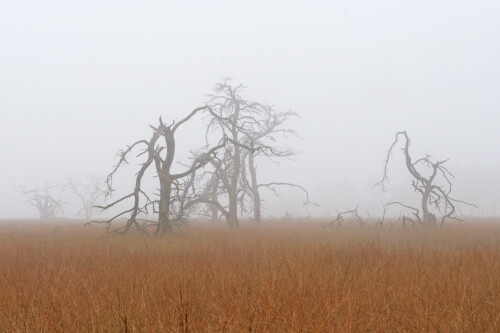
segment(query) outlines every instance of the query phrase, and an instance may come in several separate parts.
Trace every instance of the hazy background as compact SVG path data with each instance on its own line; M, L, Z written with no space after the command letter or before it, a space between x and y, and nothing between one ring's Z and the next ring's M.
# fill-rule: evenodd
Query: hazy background
M426 152L439 158L451 158L447 167L456 175L455 196L477 203L481 209L465 213L491 215L500 213L500 133L500 1L494 1L181 1L0 1L0 218L36 217L36 211L25 203L12 187L24 184L31 187L89 173L106 176L114 163L116 150L135 140L151 136L147 124L154 123L160 114L167 122L180 118L206 100L205 96L222 77L229 76L249 86L245 95L254 100L275 105L278 110L298 112L302 118L291 123L304 140L294 140L295 147L302 152L296 161L283 161L280 166L264 165L260 168L262 180L292 181L308 187L312 199L322 205L323 209L310 209L309 214L321 216L359 204L373 215L381 214L381 203L398 196L410 203L415 198L409 190L401 153L397 151L392 164L394 175L389 192L383 193L372 186L381 176L384 157L396 131L406 129L411 137L415 156ZM282 200L270 199L264 215L282 216L287 209L290 213L305 214L300 193L284 190ZM203 138L201 119L185 128L179 138L179 161ZM120 177L119 186L125 190L132 187L132 178ZM65 215L72 217L77 207L68 207Z

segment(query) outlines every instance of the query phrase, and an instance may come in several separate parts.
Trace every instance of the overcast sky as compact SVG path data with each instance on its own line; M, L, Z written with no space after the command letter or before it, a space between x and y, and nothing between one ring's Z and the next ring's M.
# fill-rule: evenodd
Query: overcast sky
M402 195L409 201L416 199L409 194L401 194L410 182L404 172L401 151L394 153L392 188L386 194L371 186L381 177L384 157L396 131L407 129L415 156L427 153L438 158L450 158L448 168L455 173L456 196L478 204L483 214L500 213L500 1L494 1L82 1L0 1L0 218L35 217L36 213L13 188L24 183L29 187L92 173L105 176L114 164L116 151L127 144L150 135L149 127L160 115L167 121L179 119L206 100L205 96L221 78L228 76L248 86L245 95L256 101L273 104L277 110L298 112L302 118L291 123L304 140L293 141L301 152L296 161L283 161L280 166L267 165L261 169L263 179L291 181L304 185L322 208L309 211L319 216L360 204L373 215L379 215L383 201ZM279 216L287 211L304 214L299 195L285 190L281 201L269 199L265 214ZM192 128L186 127L180 137L180 162L203 134L196 124ZM128 188L133 184L125 176L118 185ZM66 215L73 215L71 206Z

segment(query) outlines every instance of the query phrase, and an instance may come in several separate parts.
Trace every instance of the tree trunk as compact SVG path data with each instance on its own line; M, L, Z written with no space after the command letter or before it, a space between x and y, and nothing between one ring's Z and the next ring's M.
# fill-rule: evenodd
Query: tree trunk
M85 218L90 220L92 217L92 210L93 206L90 204L85 204L84 202L85 208L84 207L85 211Z
M436 220L435 215L429 212L428 204L429 202L430 191L430 187L428 188L426 188L426 189L422 196L422 201L423 223L426 225L434 225L436 224Z
M259 224L261 223L261 201L260 194L257 181L256 168L254 161L254 153L252 150L249 154L249 170L251 178L251 186L253 203L254 221ZM253 142L251 148L254 148Z
M228 224L233 227L239 225L238 216L238 200L237 196L238 188L238 183L240 175L241 167L241 150L239 144L233 144L234 149L233 162L233 170L230 181L230 188L228 192L229 200L229 219ZM235 103L234 122L231 126L232 138L234 142L239 142L238 135L239 129L236 125L239 119L240 107L239 103L236 98L232 96Z
M216 205L212 205L210 206L211 214L211 218L212 222L216 223L218 221L219 213L218 208ZM218 198L217 195L218 187L217 185L213 187L211 195L211 199L213 202L217 202Z
M172 232L172 225L171 227L169 212L170 208L171 194L172 182L168 180L163 180L165 181L160 181L161 186L160 193L160 198L159 211L158 222L157 227L155 233L156 235L160 235Z
M229 214L227 217L228 221L227 221L229 226L231 227L235 227L239 226L238 215L238 209L237 192L236 186L232 187L229 193L228 192L229 198ZM237 185L237 183L234 184Z

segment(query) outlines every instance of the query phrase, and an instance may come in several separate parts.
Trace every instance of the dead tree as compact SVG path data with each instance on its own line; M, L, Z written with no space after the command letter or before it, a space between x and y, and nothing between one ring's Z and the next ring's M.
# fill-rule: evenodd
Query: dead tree
M413 161L409 151L410 145L410 140L406 131L396 132L394 141L390 147L385 160L384 172L382 180L378 183L385 189L385 185L389 179L388 175L389 171L388 166L392 151L398 142L400 137L403 137L405 144L403 150L405 158L405 164L408 171L413 178L411 184L415 191L421 194L420 206L422 213L420 217L420 210L414 207L397 202L388 203L385 207L392 205L399 205L407 208L413 210L414 219L404 216L404 222L409 221L415 221L421 224L428 225L434 225L437 223L436 218L436 213L441 213L441 225L448 219L462 220L454 216L457 204L463 204L476 207L475 205L456 199L451 196L453 175L444 165L449 159L435 161L428 155ZM436 182L439 177L444 181L445 185L437 185ZM426 177L421 169L427 170L428 176Z
M238 195L240 191L239 185L242 167L242 150L248 148L244 143L247 133L251 132L255 123L255 119L261 115L265 110L266 106L262 104L248 101L240 95L244 85L232 86L230 80L226 79L223 83L217 84L212 95L209 95L209 104L213 112L213 116L207 129L207 133L214 130L221 130L228 138L228 143L222 167L217 166L218 170L218 176L227 194L228 205L227 214L227 222L229 226L238 226L238 206L239 200ZM224 207L218 199L217 207ZM222 215L226 212L221 211Z
M208 183L212 190L212 215L215 219L214 207L218 207L219 213L225 217L230 226L238 226L238 211L244 212L248 211L246 198L250 198L255 222L260 223L261 219L261 201L260 188L269 188L276 193L275 186L290 186L303 190L309 204L308 192L302 187L298 185L284 182L275 182L267 184L259 184L257 178L257 167L255 160L257 156L264 156L271 159L278 157L287 157L294 154L290 149L279 149L274 143L278 134L288 134L295 135L294 130L281 127L283 123L297 114L290 112L276 112L272 106L250 101L241 96L244 85L233 86L229 78L224 81L217 85L214 92L210 97L209 103L214 114L208 128L207 133L215 129L221 129L228 138L228 144L225 149L224 157L220 160L211 162L214 171L214 178ZM221 197L218 190L219 186L224 189ZM227 197L227 207L222 203L226 200L222 197ZM209 201L204 197L205 202Z
M57 185L46 184L37 188L32 189L28 189L24 186L16 190L25 196L25 202L26 202L37 209L39 214L39 219L53 219L63 214L64 214L63 207L64 202L60 200L55 198L51 192L60 187Z
M114 191L113 184L114 174L124 165L128 163L127 159L139 146L144 148L138 156L145 156L145 160L136 174L135 185L132 192L104 206L96 206L105 211L128 199L133 199L132 207L121 212L110 219L99 222L108 224L108 228L113 221L124 215L129 214L124 226L116 231L122 233L127 232L133 228L145 233L148 226L154 226L156 235L171 231L174 225L183 220L186 216L178 216L185 210L177 208L183 206L186 198L182 198L183 179L206 165L212 158L218 150L225 146L227 140L223 137L217 145L194 157L191 166L181 173L172 173L172 166L174 161L176 145L175 133L178 129L199 112L211 112L210 107L204 106L195 109L187 116L178 122L166 126L160 117L158 126L150 126L153 131L152 137L148 140L138 140L119 153L119 161L107 178L108 195ZM143 176L150 167L154 168L154 172L158 179L158 200L153 200L142 188ZM156 221L140 218L140 215L148 215L150 213L159 215ZM163 139L163 144L159 139Z
M81 207L77 213L77 215L85 219L91 219L94 207L100 201L104 200L106 192L106 189L104 185L103 180L93 175L89 175L84 182L75 183L74 179L69 179L65 187L70 190L73 194L77 196L80 202Z

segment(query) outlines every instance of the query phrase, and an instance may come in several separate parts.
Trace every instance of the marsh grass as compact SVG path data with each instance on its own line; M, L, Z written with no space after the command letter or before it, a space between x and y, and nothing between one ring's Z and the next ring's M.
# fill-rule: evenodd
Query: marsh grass
M0 228L0 330L7 332L76 332L227 331L304 331L321 332L344 331L453 331L457 332L500 331L500 225L492 223L472 223L473 227L451 226L443 228L393 228L382 231L373 229L349 227L338 229L323 228L319 223L279 222L260 226L246 225L237 230L200 223L161 239L132 235L117 237L102 237L101 229L50 223L3 223Z

